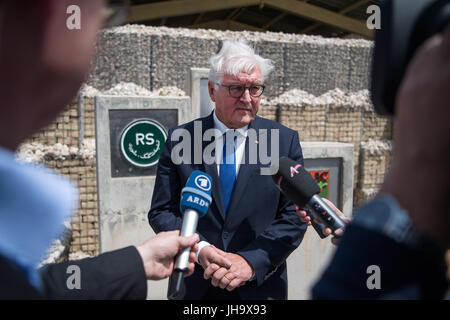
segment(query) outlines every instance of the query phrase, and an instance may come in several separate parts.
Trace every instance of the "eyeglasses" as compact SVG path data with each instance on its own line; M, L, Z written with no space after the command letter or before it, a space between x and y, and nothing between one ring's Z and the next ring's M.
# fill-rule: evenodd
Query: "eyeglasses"
M259 97L263 94L265 87L264 85L253 85L249 86L239 85L225 85L218 83L215 84L228 88L229 93L231 97L236 98L241 98L244 93L246 89L249 89L249 94L253 97Z
M108 28L120 25L125 23L130 13L130 0L108 0L107 5L104 10L104 14L105 18L104 19L103 28Z

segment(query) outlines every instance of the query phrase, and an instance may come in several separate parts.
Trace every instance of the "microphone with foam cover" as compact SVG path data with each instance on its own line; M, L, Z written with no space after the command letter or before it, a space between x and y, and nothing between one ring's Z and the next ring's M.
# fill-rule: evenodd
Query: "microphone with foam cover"
M279 169L272 176L275 182L283 193L300 208L304 208L307 213L311 218L312 225L322 239L328 236L323 232L326 227L330 228L334 232L338 229L344 227L345 223L334 210L329 207L318 194L320 193L320 189L315 181L304 167L291 159L283 156L273 167ZM315 223L315 219L320 220L320 224Z
M210 176L202 171L196 170L190 176L186 184L181 193L180 210L183 214L183 220L180 235L184 237L188 237L192 235L196 232L198 222L198 218L205 216L212 200L211 196L212 184L212 180ZM171 300L176 299L184 295L184 276L188 271L190 248L187 248L176 258L174 270L169 280L168 292L167 297Z

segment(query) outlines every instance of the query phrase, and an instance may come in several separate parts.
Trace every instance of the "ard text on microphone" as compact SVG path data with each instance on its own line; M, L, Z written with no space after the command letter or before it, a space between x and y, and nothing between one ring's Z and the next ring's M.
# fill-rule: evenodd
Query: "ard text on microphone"
M212 188L212 180L209 175L199 170L195 170L191 174L186 184L181 193L180 210L183 214L182 226L180 231L180 235L186 237L193 235L196 231L199 218L205 216L212 200L211 196ZM169 283L167 296L169 300L176 299L185 294L184 283L184 276L188 269L189 262L190 248L186 248L181 254L176 257L174 270L169 280Z
M220 136L221 132L217 129L213 128L208 129L203 132L201 121L194 121L194 132L193 136L187 129L181 128L175 129L169 138L171 141L176 143L172 149L171 154L171 159L173 163L177 165L184 164L220 164L222 159L216 159L216 150L223 150L223 140L215 141L215 137ZM261 164L260 175L272 175L274 169L278 170L278 168L272 168L279 158L279 129L257 129L249 128L247 131L248 155L244 152L241 159L240 164ZM226 133L228 141L228 134L237 135L239 134L230 130ZM270 144L268 142L270 135Z

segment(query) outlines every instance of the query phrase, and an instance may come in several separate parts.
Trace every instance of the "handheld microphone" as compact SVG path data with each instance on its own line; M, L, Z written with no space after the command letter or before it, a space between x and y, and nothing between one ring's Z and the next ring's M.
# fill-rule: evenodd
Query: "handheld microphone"
M345 223L334 210L328 206L318 194L320 193L320 188L308 172L302 166L291 159L286 157L281 157L278 164L274 164L273 167L278 167L278 170L272 177L279 188L285 195L299 207L304 209L311 218L312 225L321 238L328 236L323 232L326 227L330 228L334 232L338 229L344 227ZM313 220L316 219L322 223L318 224Z
M196 170L190 176L186 184L181 193L180 210L183 214L183 220L180 235L184 237L188 237L192 235L196 232L199 217L205 216L212 200L211 195L212 185L212 181L210 176L202 171ZM188 270L190 250L190 248L186 248L176 259L174 269L169 281L168 291L167 295L168 299L173 300L184 295L184 276Z

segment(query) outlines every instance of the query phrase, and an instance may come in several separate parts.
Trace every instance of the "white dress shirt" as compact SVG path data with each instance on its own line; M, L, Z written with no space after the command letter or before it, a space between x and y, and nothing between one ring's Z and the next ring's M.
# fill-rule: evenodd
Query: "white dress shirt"
M214 110L213 116L215 129L217 129L215 136L216 149L215 150L216 155L217 171L219 177L220 175L220 164L222 163L222 159L224 134L228 131L234 129L230 129L217 118L215 111ZM241 128L234 130L237 133L236 138L236 153L235 151L236 159L236 177L238 176L240 165L241 164L245 149L245 141L246 141L248 125Z
M230 129L217 118L215 109L213 115L215 129L217 129L215 136L215 140L216 146L215 150L218 176L220 176L220 165L222 161L223 145L224 134L229 130L234 130ZM237 134L236 137L236 153L235 151L236 159L236 178L238 175L240 167L243 157L245 149L246 137L247 137L248 125L241 128L235 130ZM196 260L198 263L198 257L201 250L205 247L211 244L205 241L202 241L198 243L198 248Z

